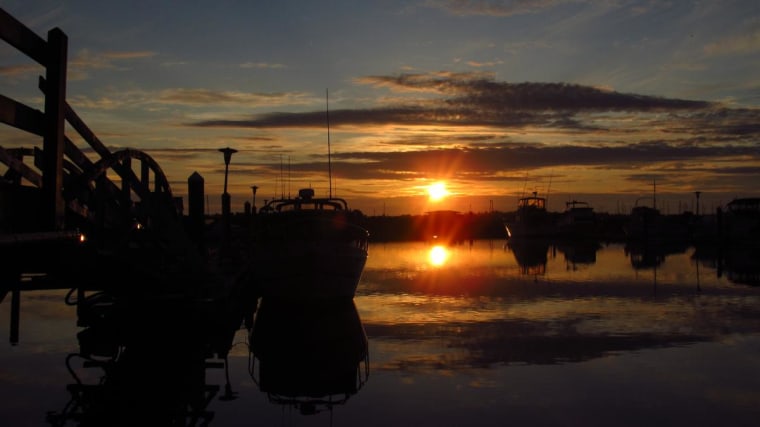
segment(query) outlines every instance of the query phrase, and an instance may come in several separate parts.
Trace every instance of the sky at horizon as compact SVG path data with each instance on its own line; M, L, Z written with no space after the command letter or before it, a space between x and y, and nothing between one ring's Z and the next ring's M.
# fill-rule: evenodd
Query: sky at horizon
M656 182L658 207L670 213L694 209L694 191L701 191L703 213L737 197L759 197L760 173L760 3L755 1L500 0L276 1L145 1L125 2L0 0L0 7L43 37L56 26L69 36L67 101L108 147L142 149L161 165L176 195L186 196L187 179L194 171L204 176L211 212L217 212L225 173L220 147L236 148L230 166L229 187L234 211L241 211L257 185L257 207L272 197L294 195L303 187L313 187L318 195L328 194L328 118L333 193L368 215L416 214L439 208L464 211L513 210L519 196L535 191L550 196L550 210L561 210L570 199L589 200L599 211L624 212L637 203L649 203ZM0 43L0 94L41 109L43 98L36 85L43 68L5 43ZM2 125L0 143L3 148L40 145L41 139ZM451 195L436 202L428 201L427 186L444 180ZM69 136L84 148L81 138L69 132Z

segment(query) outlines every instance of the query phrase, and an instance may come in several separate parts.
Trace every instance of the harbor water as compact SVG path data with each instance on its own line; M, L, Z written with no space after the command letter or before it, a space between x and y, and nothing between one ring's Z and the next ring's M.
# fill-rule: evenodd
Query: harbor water
M450 247L421 242L371 243L367 263L352 304L339 306L314 300L310 307L279 305L271 307L269 333L242 325L233 331L227 369L209 365L186 375L177 369L188 366L183 350L149 353L151 367L130 396L116 395L130 401L131 420L144 420L140 425L153 425L152 409L176 400L171 382L199 376L204 385L218 386L196 423L222 427L270 425L398 426L609 425L755 425L760 417L760 269L757 248L706 248L689 245L528 241L478 240ZM87 411L99 411L92 403L72 402L71 384L112 381L66 360L81 346L75 306L65 304L66 290L21 292L19 342L0 345L0 420L8 426L86 425ZM302 377L309 377L308 397L279 392L278 374L293 382ZM348 391L329 398L318 396L318 381L327 381L334 390L349 382ZM0 305L0 331L10 331L10 294ZM369 353L356 358L353 339L358 333ZM192 341L192 329L168 333ZM259 355L252 355L252 340L259 339ZM336 381L336 375L350 374L346 381ZM262 306L254 322L263 322Z

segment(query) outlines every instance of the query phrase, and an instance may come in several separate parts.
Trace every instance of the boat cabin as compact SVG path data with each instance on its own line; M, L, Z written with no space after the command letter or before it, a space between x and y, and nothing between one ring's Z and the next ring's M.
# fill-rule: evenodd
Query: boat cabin
M543 210L547 207L545 206L546 202L546 199L541 197L537 197L537 193L533 191L533 196L528 197L520 198L518 202L518 210L525 209L536 209Z
M261 208L260 213L286 212L291 211L348 211L347 203L344 199L331 197L325 198L314 197L315 193L313 188L300 189L298 197L285 199L276 199L268 202L265 206Z
M760 214L760 198L739 198L733 200L726 205L727 211L735 214L756 215Z

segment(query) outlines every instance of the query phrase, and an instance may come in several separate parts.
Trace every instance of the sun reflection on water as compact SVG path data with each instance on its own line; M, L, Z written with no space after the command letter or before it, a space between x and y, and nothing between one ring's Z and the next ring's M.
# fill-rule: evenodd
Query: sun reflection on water
M429 262L432 266L439 267L444 265L449 258L450 254L449 250L445 247L441 245L435 245L429 250L428 257Z

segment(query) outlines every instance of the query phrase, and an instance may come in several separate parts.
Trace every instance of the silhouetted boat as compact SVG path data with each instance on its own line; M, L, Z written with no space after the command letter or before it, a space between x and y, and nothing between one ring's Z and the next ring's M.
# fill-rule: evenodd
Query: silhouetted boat
M252 262L252 274L262 296L301 297L320 297L324 298L353 297L365 265L368 253L368 231L352 222L352 215L345 200L332 197L322 198L314 197L314 189L301 189L298 197L272 200L262 207L257 216L254 234L254 246Z
M725 208L725 212L722 216L722 223L720 232L724 238L736 241L751 241L756 245L760 236L760 198L737 198L728 203Z
M302 300L298 301L276 298L262 298L250 336L251 365L249 371L254 381L273 403L295 407L302 415L310 415L326 410L332 410L335 405L345 404L348 399L359 391L369 377L369 362L368 341L353 300L339 300L317 305Z
M515 238L509 240L507 245L513 253L522 274L535 276L544 275L546 272L546 267L548 259L547 255L550 244L548 239L538 237L529 239Z
M661 232L662 216L659 210L653 207L645 206L635 206L631 211L628 222L624 227L624 231L628 239L646 239L652 237L658 237Z
M556 229L546 208L546 198L542 197L538 197L537 192L533 192L532 196L520 198L518 202L518 206L513 220L504 220L506 234L508 239L524 237L545 237L555 235Z
M593 208L586 202L573 200L566 203L566 209L557 221L557 232L559 236L576 238L583 237L593 237L596 233L596 216Z

